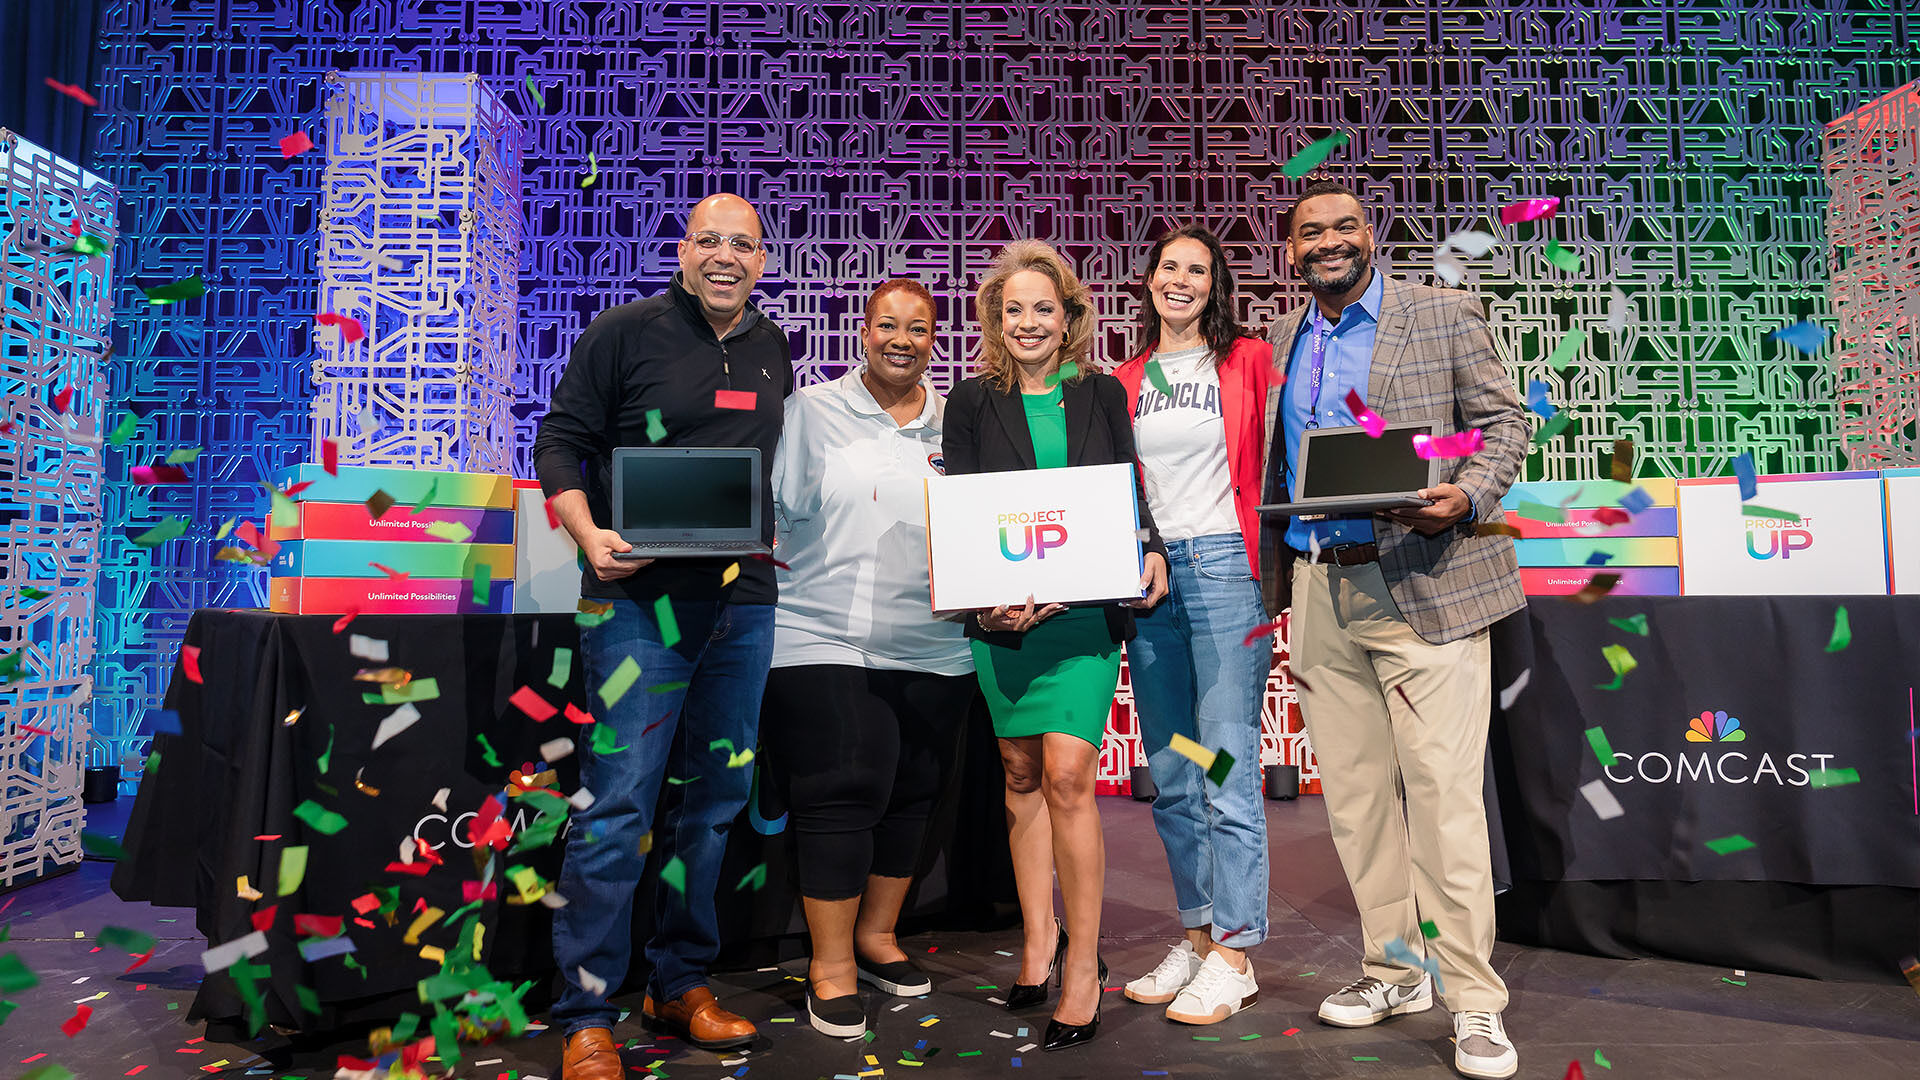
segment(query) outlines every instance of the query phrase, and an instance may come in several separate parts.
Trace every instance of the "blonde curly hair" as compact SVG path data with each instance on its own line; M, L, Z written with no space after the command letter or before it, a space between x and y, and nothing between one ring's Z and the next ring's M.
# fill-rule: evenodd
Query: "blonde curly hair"
M979 373L1005 393L1014 390L1017 370L1003 338L1000 313L1006 283L1013 275L1025 271L1039 272L1052 280L1066 310L1067 323L1057 360L1061 367L1072 361L1077 370L1062 382L1074 382L1088 374L1095 319L1089 291L1065 258L1052 246L1035 238L1012 241L1001 250L977 293L975 314L982 336L977 358Z

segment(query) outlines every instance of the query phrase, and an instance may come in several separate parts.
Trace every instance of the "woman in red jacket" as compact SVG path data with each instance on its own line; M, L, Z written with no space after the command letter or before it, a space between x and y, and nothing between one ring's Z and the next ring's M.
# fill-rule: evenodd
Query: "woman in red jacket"
M1234 316L1234 281L1220 241L1204 227L1186 226L1160 237L1147 258L1137 355L1115 372L1128 393L1148 502L1169 554L1170 592L1165 602L1136 616L1138 635L1127 647L1135 707L1155 786L1154 820L1166 851L1185 936L1154 970L1126 984L1128 999L1167 1006L1167 1018L1196 1025L1221 1021L1256 1001L1258 989L1246 951L1267 937L1268 864L1260 762L1262 709L1271 655L1269 642L1241 643L1249 630L1265 622L1258 577L1258 514L1266 396L1275 380L1270 346L1243 333ZM1231 755L1234 763L1218 783L1170 745L1175 734Z

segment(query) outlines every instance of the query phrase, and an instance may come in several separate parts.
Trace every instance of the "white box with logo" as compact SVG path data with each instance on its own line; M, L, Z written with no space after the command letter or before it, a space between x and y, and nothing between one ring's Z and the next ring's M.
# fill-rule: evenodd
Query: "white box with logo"
M1142 560L1132 464L1113 464L934 477L925 480L932 610L949 611L1023 603L1030 594L1038 603L1083 603L1138 597Z
M519 613L576 613L581 595L582 573L578 563L578 548L565 528L554 529L549 526L542 490L537 486L524 486L517 481L515 494L517 498L515 561L514 612Z
M1863 471L1759 477L1756 495L1743 506L1736 477L1684 479L1677 482L1681 554L1682 595L1853 595L1886 594L1888 585L1888 562L1883 517L1884 499L1880 473Z
M1920 594L1920 468L1886 470L1883 474L1885 491L1891 591L1895 593Z

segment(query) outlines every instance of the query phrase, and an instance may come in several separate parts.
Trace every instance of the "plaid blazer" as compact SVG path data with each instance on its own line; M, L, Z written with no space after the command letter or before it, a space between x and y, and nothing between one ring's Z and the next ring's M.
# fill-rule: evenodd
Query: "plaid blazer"
M1445 462L1444 479L1467 491L1479 522L1504 522L1501 500L1521 469L1529 445L1531 424L1498 354L1480 302L1471 294L1410 283L1389 276L1385 280L1367 391L1368 406L1391 423L1430 419L1445 433L1476 427L1484 431L1485 449L1471 458ZM1420 636L1435 645L1466 636L1525 606L1514 548L1507 536L1474 536L1472 515L1453 528L1428 538L1382 515L1372 518L1383 575L1402 614ZM1283 543L1290 517L1265 514L1261 529L1262 596L1271 617L1290 606L1294 551ZM1266 502L1286 501L1284 432L1280 417L1284 380L1275 379L1266 403L1267 432ZM1308 303L1287 312L1270 333L1276 372L1285 373Z

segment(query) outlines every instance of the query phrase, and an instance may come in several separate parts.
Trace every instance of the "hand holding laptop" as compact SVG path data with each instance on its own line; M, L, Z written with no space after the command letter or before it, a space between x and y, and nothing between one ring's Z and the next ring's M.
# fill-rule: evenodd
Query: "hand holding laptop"
M1418 496L1432 501L1428 506L1387 509L1383 514L1425 536L1434 536L1450 528L1469 514L1472 508L1470 501L1464 490L1451 483L1443 483L1417 492Z

